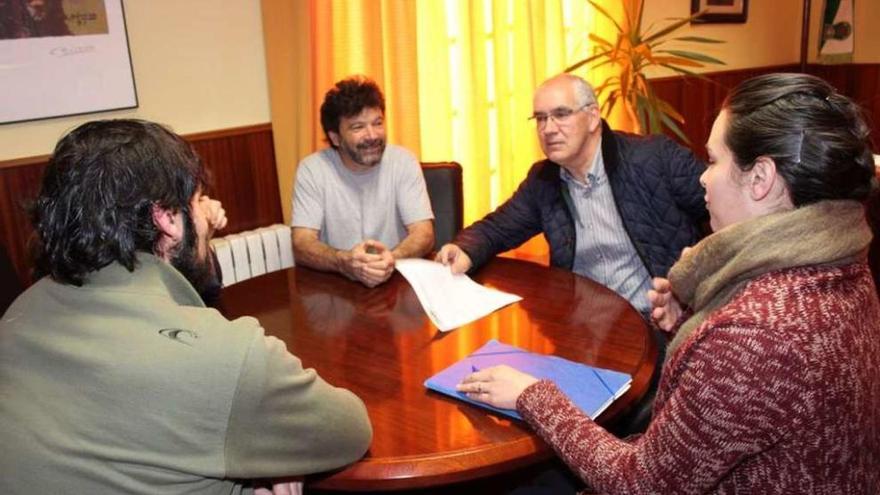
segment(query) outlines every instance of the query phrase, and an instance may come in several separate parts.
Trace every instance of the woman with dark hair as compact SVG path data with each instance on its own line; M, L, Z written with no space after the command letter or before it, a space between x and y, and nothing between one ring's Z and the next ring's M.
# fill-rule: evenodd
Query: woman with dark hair
M874 172L867 128L856 105L819 78L800 74L773 74L748 80L730 92L713 126L707 146L710 162L702 178L714 233L684 253L665 280L657 278L649 295L658 325L672 334L650 425L641 437L616 439L578 410L553 383L536 379L505 366L475 372L458 387L472 398L500 407L515 408L592 489L605 493L880 493L880 308L865 257L871 237L862 206L872 187Z

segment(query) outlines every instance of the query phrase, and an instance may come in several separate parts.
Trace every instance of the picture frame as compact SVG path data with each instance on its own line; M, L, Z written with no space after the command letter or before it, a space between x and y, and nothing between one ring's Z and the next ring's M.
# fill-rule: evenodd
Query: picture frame
M32 3L25 0L0 0L0 60L0 80L4 80L4 93L11 96L0 107L0 124L6 124L116 110L137 108L138 102L122 0L48 0ZM42 10L34 9L33 5L42 6Z
M692 22L696 24L703 23L744 23L747 21L748 7L748 0L691 0L691 16L705 11L705 13Z

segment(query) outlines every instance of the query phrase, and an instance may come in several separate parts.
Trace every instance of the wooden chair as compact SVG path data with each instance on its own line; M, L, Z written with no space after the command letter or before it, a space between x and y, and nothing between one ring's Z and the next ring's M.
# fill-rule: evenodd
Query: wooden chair
M463 227L463 200L462 169L459 163L453 162L436 162L426 163L422 162L421 166L425 177L428 193L435 218L434 224L435 236L435 250L439 250L444 244L451 242L454 237Z

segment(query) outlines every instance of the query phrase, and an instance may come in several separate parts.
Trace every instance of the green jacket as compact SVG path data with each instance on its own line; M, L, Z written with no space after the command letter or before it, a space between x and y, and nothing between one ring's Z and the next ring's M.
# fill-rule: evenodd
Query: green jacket
M205 308L193 287L172 266L150 255L142 255L133 274L117 263L92 274L81 288L43 278L13 302L0 323L0 493L75 493L212 494L249 493L247 479L300 475L328 470L359 460L370 444L372 431L364 404L351 392L326 384L313 369L305 369L279 339L266 336L255 318L245 317L230 322L214 309Z

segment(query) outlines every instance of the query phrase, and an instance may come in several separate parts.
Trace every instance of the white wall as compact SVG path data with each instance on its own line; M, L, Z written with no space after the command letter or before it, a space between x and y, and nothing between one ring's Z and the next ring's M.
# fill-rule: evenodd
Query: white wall
M92 114L13 124L0 125L0 161L50 153L58 139L64 132L83 122L95 119L137 117L167 124L180 134L186 134L270 122L260 3L255 0L124 0L125 14L139 103L137 109Z
M747 23L687 25L674 36L697 36L725 40L724 44L713 45L689 43L677 45L678 48L701 52L723 61L727 65L721 66L711 65L696 71L707 72L799 63L803 0L750 0L748 7ZM665 18L675 17L682 18L690 16L690 0L645 0L643 19L643 28L654 22L665 26ZM653 77L674 75L666 69L649 73Z
M675 36L699 36L725 40L726 44L716 45L688 44L688 48L693 48L726 62L726 66L710 66L700 71L717 71L800 63L801 32L804 0L750 0L748 8L748 18L746 24L707 24L686 26ZM880 1L876 0L855 0L855 22L854 63L880 63ZM645 0L643 27L655 21L662 24L665 17L686 17L690 15L690 0ZM808 61L816 64L818 51L818 36L824 2L820 0L812 0L810 18L810 37L808 41ZM669 71L650 72L652 77L672 75Z

